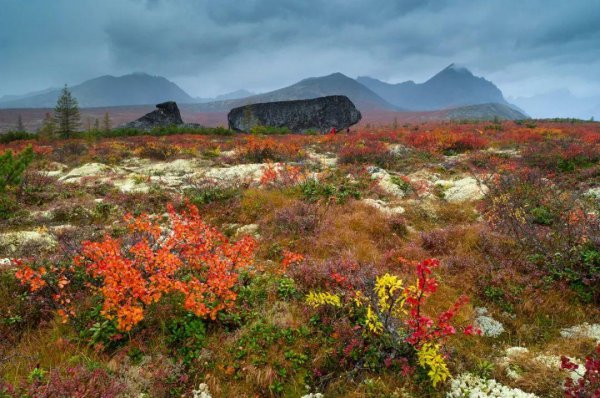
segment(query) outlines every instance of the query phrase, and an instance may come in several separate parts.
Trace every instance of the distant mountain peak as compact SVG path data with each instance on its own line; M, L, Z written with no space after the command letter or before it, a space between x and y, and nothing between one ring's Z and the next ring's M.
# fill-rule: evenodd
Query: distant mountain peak
M455 72L462 73L467 73L472 75L472 72L465 66L461 64L456 63L452 63L443 70L451 70Z
M395 84L391 84L367 77L360 77L356 80L389 102L401 108L419 111L436 110L491 103L507 104L502 92L491 82L482 77L477 77L468 69L464 66L456 63L452 63L423 83L415 83L411 81Z
M478 77L477 77L466 67L460 64L452 63L429 79L429 81L433 81L441 79L462 79L466 80L471 79L483 79Z
M350 78L344 74L340 72L335 72L331 74L324 77L328 77L345 78Z
M355 80L339 72L335 72L328 75L321 76L315 77L310 77L302 80L299 82L309 82L323 80L339 81L350 80Z

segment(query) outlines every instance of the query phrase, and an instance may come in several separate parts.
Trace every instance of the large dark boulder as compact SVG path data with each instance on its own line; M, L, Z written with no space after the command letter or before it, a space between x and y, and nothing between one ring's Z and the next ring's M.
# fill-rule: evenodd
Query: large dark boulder
M345 129L361 120L361 114L347 96L336 95L312 99L262 103L252 104L232 109L228 115L229 129L241 131L248 131L256 126L279 127L285 127L294 132L303 132L309 130L329 131L333 127L338 130Z
M157 109L136 120L123 125L124 128L133 128L143 130L151 130L157 127L176 126L183 125L184 123L177 105L175 101L169 101L155 105Z

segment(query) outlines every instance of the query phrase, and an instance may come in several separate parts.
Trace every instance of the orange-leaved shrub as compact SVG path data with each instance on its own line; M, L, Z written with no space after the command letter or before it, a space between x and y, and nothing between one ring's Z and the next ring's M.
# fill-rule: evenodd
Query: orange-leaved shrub
M144 215L138 217L126 216L127 232L124 237L116 238L107 236L100 242L84 241L81 253L74 258L72 266L49 273L45 267L33 268L25 265L18 270L15 276L34 293L48 287L61 313L65 317L75 315L67 288L79 270L83 270L88 287L102 298L101 315L108 319L115 319L119 331L129 331L144 318L145 310L165 296L172 294L180 295L184 309L200 317L215 319L218 313L233 307L236 297L235 287L238 282L238 271L250 265L254 254L256 243L250 236L232 243L221 233L203 221L197 208L191 205L179 213L169 204L168 209L168 223L163 226Z

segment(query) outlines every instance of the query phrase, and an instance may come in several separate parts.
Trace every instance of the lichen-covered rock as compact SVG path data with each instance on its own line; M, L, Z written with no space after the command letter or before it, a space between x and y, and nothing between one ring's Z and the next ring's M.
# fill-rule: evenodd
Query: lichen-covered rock
M206 169L202 175L206 178L213 179L224 185L232 184L238 182L251 181L258 181L262 176L267 164L259 163L254 164L244 164L227 167L215 167Z
M248 131L256 126L285 127L294 132L303 132L309 130L329 131L332 127L338 130L347 128L361 120L361 115L352 102L345 96L336 95L304 100L284 101L252 104L232 109L228 115L229 128L240 131Z
M172 161L159 162L151 161L144 159L133 159L125 163L128 170L136 172L138 174L156 176L169 175L182 176L193 173L196 170L209 164L209 163L196 159L176 159Z
M147 193L150 191L150 187L147 182L142 182L134 177L128 177L124 179L120 179L112 181L113 185L122 192L127 193Z
M118 172L118 170L114 168L101 163L88 163L73 169L66 174L59 178L59 181L70 182L79 182L82 178L104 176L113 173Z
M306 154L308 158L314 161L323 167L333 168L337 165L338 159L335 155L331 154L323 154L312 151L307 151Z
M260 235L258 231L259 229L259 225L257 224L249 224L241 226L236 230L235 237L238 238L244 236L252 236L256 238L260 238Z
M395 181L393 176L383 169L375 166L371 166L366 169L371 175L372 179L378 180L378 184L381 189L387 194L399 197L404 197L406 194L405 190L400 187Z
M164 127L176 125L183 125L184 123L181 117L177 104L173 101L169 101L155 105L157 109L134 121L125 124L121 127L128 128L133 128L141 130L151 130L157 127Z
M444 198L449 202L455 203L478 200L483 198L488 191L488 187L471 177L467 177L453 181L439 180L434 183L444 189Z
M367 198L360 201L363 203L378 210L387 216L390 216L402 214L406 211L402 206L392 206L385 202L381 200Z
M50 233L35 231L17 231L15 232L9 232L0 234L0 250L7 253L14 253L27 246L38 246L40 249L45 250L53 248L57 243L55 238Z

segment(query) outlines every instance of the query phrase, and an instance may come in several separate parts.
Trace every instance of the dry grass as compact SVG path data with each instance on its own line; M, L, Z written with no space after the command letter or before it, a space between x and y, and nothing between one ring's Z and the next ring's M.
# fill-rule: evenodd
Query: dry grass
M74 342L74 335L70 327L61 323L60 319L55 319L46 326L24 332L18 343L6 354L9 360L0 363L0 378L9 382L18 382L27 378L30 372L38 367L48 371L54 369L59 369L79 363L84 364L97 363L102 359L87 347Z
M342 206L333 204L323 218L320 229L311 246L304 249L310 249L311 255L316 258L323 259L345 255L362 263L378 264L383 260L383 253L397 246L400 240L391 230L386 217L377 210L364 205L358 202L350 202Z

